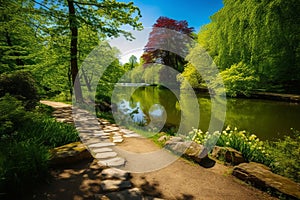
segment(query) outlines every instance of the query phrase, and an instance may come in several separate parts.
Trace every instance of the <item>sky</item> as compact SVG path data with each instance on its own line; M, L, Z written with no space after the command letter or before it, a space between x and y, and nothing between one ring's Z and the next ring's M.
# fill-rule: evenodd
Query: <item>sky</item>
M114 40L112 43L117 45L115 46L120 49L122 53L121 58L121 63L126 63L131 55L134 55L139 58L141 56L143 48L147 42L148 36L152 26L160 16L171 18L177 20L185 20L188 22L189 26L194 28L196 33L199 33L200 27L210 22L210 18L209 17L215 13L223 7L222 0L123 0L123 2L128 2L133 1L136 6L141 10L142 17L139 21L143 23L144 29L141 33L136 33L135 31L133 35L137 34L137 40L131 43L127 41L120 40L119 38Z
M190 26L195 28L196 32L198 32L200 27L205 24L209 23L210 21L209 17L222 8L223 6L222 0L133 0L134 4L140 8L142 16L141 20L145 27L151 27L160 16L165 16L177 20L187 20Z

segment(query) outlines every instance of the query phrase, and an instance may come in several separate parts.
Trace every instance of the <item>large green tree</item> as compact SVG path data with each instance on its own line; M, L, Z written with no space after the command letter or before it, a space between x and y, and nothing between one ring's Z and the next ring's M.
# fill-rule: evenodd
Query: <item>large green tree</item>
M36 6L41 14L48 17L48 20L52 22L52 26L57 30L56 34L68 34L70 39L70 49L69 53L70 65L70 74L73 86L74 86L76 99L80 102L83 101L81 88L80 87L79 79L76 79L79 69L78 65L78 40L80 27L84 26L88 27L92 31L99 32L100 36L118 36L121 34L128 38L131 38L131 34L122 29L122 25L128 25L134 28L141 29L142 25L138 21L141 16L139 9L131 3L124 3L113 0L105 0L101 1L89 0L80 0L76 1L72 0L50 0L38 1L32 0L35 2Z
M39 61L36 59L38 52L39 48L41 47L38 35L36 31L36 27L33 26L33 21L36 20L32 12L34 4L31 2L20 0L15 0L9 1L1 0L0 3L0 73L9 72L16 70L24 69L27 65L33 65Z
M208 51L221 70L225 70L242 62L251 67L260 78L258 87L267 88L265 87L282 86L285 90L291 87L296 87L300 82L300 35L300 17L299 19L300 3L296 0L291 0L287 1L283 0L224 0L224 7L211 17L212 22L201 29L198 38L199 43Z

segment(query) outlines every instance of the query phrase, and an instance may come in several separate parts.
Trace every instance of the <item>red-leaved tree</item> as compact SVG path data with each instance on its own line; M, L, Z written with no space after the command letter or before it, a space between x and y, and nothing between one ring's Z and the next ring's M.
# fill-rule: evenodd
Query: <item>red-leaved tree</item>
M194 28L188 26L187 21L179 21L165 17L159 17L154 25L152 30L149 36L148 43L146 44L142 58L145 64L154 63L159 63L173 68L180 72L183 72L184 67L186 63L182 55L185 55L188 50L188 41L186 36L192 37L192 33L194 30Z

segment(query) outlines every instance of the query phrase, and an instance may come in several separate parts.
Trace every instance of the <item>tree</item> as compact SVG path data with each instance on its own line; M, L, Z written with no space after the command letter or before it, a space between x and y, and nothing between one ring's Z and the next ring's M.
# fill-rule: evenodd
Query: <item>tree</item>
M180 35L172 34L175 31L181 34L185 34L191 37L193 36L192 33L195 28L188 27L187 21L179 21L165 17L159 17L153 27L152 31L149 36L148 42L144 49L144 53L141 58L143 59L145 64L153 63L157 63L166 65L171 67L181 72L182 72L186 63L183 57L177 54L186 54L188 47L188 41L186 41L182 38L180 38ZM177 49L176 48L183 52L171 52L171 50ZM152 48L156 46L166 48L166 50L162 49Z
M130 59L129 57L129 62L124 64L123 66L125 70L131 70L137 66L138 66L137 57L133 55L131 55Z
M268 1L238 0L239 1L224 0L224 7L211 17L212 22L201 29L198 36L198 42L208 51L221 70L225 70L238 63L242 62L253 69L260 76L260 81L257 87L266 88L271 88L275 86L283 86L286 91L292 87L299 88L300 82L300 68L299 64L300 60L300 39L299 35L300 29L299 25L300 21L298 14L300 9L298 1L294 0L289 1L279 0Z
M5 1L1 0L0 3L0 73L9 72L21 69L23 69L27 66L36 64L36 57L41 46L39 43L39 38L34 26L32 26L32 21L36 18L27 10L32 10L34 4L28 1L24 0L19 0Z
M41 2L33 0L38 8L39 12L43 15L48 16L48 20L52 22L52 26L61 31L55 33L57 34L64 34L68 33L70 38L70 52L69 50L70 58L70 75L75 92L76 100L82 102L83 100L82 93L79 81L76 77L79 71L78 64L78 31L80 27L85 26L89 27L93 31L99 31L101 36L118 36L121 34L128 38L132 38L131 34L121 29L121 26L127 24L134 28L141 29L142 25L138 21L141 16L139 10L132 2L128 3L116 2L115 0L93 1L92 0L86 1L80 0L76 1L72 0L57 0L43 1Z

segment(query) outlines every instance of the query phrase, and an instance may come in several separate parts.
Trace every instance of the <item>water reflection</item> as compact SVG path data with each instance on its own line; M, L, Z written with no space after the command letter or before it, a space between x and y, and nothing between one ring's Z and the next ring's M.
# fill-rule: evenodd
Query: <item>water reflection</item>
M233 127L237 127L240 129L249 131L256 134L262 139L268 139L273 140L276 138L282 138L284 134L290 134L290 128L294 128L300 131L300 105L283 102L249 99L227 99L227 106L225 126L230 125ZM168 127L172 126L176 132L181 121L181 109L191 103L191 100L188 95L180 96L180 102L170 90L153 87L140 87L134 91L129 87L124 87L117 99L118 111L123 114L119 116L124 117L120 121L123 123L128 122L135 123L148 128L156 128L160 129L164 126ZM200 94L198 97L200 116L199 128L203 131L207 131L211 118L211 101L209 95L205 94ZM194 110L190 110L184 113L184 117L191 121L196 118ZM215 113L215 117L217 118L219 114ZM125 90L129 90L129 92L124 92ZM128 94L132 94L129 98ZM186 127L191 129L193 127Z
M128 119L132 122L139 124L144 124L147 122L146 117L146 116L142 110L141 107L140 102L136 102L136 104L133 108L130 104L130 102L123 99L122 101L117 104L119 115L124 119L127 117L125 116L130 116Z

